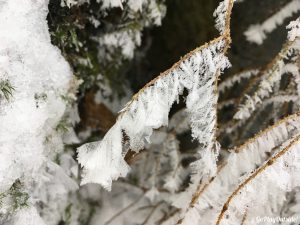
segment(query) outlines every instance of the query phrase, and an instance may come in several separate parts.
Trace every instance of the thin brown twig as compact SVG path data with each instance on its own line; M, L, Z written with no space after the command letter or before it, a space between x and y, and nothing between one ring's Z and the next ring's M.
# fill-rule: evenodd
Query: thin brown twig
M159 202L154 206L153 207L149 214L141 225L146 225L149 220L155 211L163 202L164 201L161 201Z
M247 210L246 210L243 216L241 223L241 225L244 225L247 219Z
M142 194L138 199L134 201L118 212L114 215L108 220L106 221L104 225L108 225L109 224L115 219L127 210L129 209L140 201L144 196L144 194Z
M157 225L161 225L170 218L174 216L175 215L180 212L180 209L175 209L177 210L173 210L175 211L173 212L167 216L168 215L164 215L156 224Z

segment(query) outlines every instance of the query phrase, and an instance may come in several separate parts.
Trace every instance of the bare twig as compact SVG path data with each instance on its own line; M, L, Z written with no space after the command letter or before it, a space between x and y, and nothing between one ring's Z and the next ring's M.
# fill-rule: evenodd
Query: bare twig
M109 224L115 219L129 209L139 202L144 196L144 194L142 195L135 201L134 201L118 212L114 215L107 221L106 221L104 225L108 225Z
M149 220L155 211L163 202L164 201L161 201L159 202L154 206L153 207L149 214L141 225L146 225Z

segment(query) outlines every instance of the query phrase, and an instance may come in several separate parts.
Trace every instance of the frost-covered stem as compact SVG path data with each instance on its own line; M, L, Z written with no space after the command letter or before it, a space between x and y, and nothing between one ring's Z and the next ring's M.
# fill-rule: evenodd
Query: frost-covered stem
M283 47L281 50L265 68L261 71L260 72L257 77L256 77L250 82L249 83L248 88L245 89L243 94L240 96L244 96L249 90L257 81L261 79L268 74L275 70L276 68L277 62L281 61L285 57L291 46L294 42L295 41L287 41L283 46Z
M219 102L217 108L218 106L219 111L220 110L225 107L232 105L235 105L236 104L236 100L238 99L234 98L232 99L230 99L222 101Z
M192 198L188 207L186 211L187 211L194 206L200 197L201 195L212 182L213 182L217 175L213 177L211 177L211 178L208 182L204 184L200 183L198 186L196 191L192 197ZM218 169L217 174L219 174L219 173L226 164L227 163L222 163L222 164L218 166ZM182 224L184 217L180 219L179 219L175 225L178 225Z
M169 74L173 71L179 68L181 63L188 59L192 56L197 52L202 51L202 50L207 48L211 45L215 44L224 39L223 35L220 36L201 46L191 51L182 57L181 58L180 60L173 64L173 66L161 73L149 82L145 84L145 86L139 90L136 94L134 94L132 98L128 103L125 108L119 115L120 116L122 116L130 107L133 101L137 100L141 94L142 93L149 87L153 86L157 81L163 77L168 75Z
M281 103L283 104L292 101L296 101L300 98L296 95L277 95L279 96L274 96L264 101L263 101L262 105L258 107L256 111L253 112L251 118L248 118L248 120L241 120L237 121L240 122L243 127L243 129L238 132L238 138L244 137L243 136L244 134L248 132L251 127L252 124L251 121L254 121L261 116L261 114L265 109L265 108L271 104L273 104L273 107L275 108L279 108L279 104ZM275 111L271 114L266 115L265 121L268 118L273 118L276 122L278 119L279 118L275 119L277 116L273 114L276 114ZM249 121L248 123L246 122ZM276 103L276 107L275 105Z
M206 166L207 170L199 170L194 181L194 188L204 174L208 178L211 173L215 173L216 167L215 163L217 151L211 151L217 143L215 142L216 136L216 123L217 82L218 74L230 65L225 54L231 41L230 36L230 17L233 0L222 1L216 11L217 19L217 27L222 34L217 38L192 51L186 55L169 69L145 85L126 105L119 115L115 125L111 128L100 142L90 143L81 146L78 150L78 161L83 166L84 174L81 184L91 183L89 182L99 183L109 190L111 186L112 181L127 174L129 170L129 165L124 161L124 156L130 149L137 152L144 148L146 141L150 141L150 137L154 129L157 129L168 124L168 117L170 108L183 92L185 88L189 91L186 103L188 111L191 116L192 137L199 140L200 144L198 155L202 159L207 157L207 160L198 160L194 165L194 169ZM101 174L97 173L100 169L104 172ZM124 146L124 138L126 143ZM189 193L192 194L193 190Z
M201 195L209 185L213 182L217 175L213 177L209 180L209 182L203 185L200 184L197 189L197 190L194 194L192 198L190 203L189 208L194 207L194 206L200 197ZM218 166L218 169L217 174L219 174L219 173L227 163L225 162Z
M134 95L130 101L129 101L124 110L119 114L118 118L122 116L130 107L133 102L138 99L141 94L148 88L154 85L157 81L163 77L168 75L169 74L173 71L179 68L181 63L188 59L197 52L198 52L209 47L209 46L217 43L222 40L224 40L224 35L222 35L203 45L197 48L196 48L187 54L185 55L178 61L170 68L165 71L158 76L157 76L149 82L135 94ZM228 42L229 41L225 42L228 43Z
M290 142L288 146L284 148L271 158L263 165L258 169L252 173L249 177L240 184L237 189L235 189L233 193L229 196L227 200L223 206L221 212L218 216L218 218L216 222L216 225L220 225L225 213L228 209L229 205L235 196L249 183L253 180L259 175L265 171L268 167L272 166L274 162L276 162L279 158L285 154L295 145L300 141L300 135L299 135Z
M210 44L216 40L220 40L224 39L225 41L225 46L223 50L223 54L227 54L226 53L231 43L230 28L230 22L231 14L234 2L234 0L229 0L227 9L226 13L225 24L225 29L221 36L213 40L208 44L207 43L199 48L203 48L201 49L207 48ZM205 184L199 183L195 193L194 193L189 206L188 208L192 207L198 197L194 197L200 195L207 185L208 184ZM218 81L220 73L220 69L219 71L218 69L216 79L214 82L215 86L214 87L214 93L217 97L218 95ZM217 123L215 123L214 132L214 140L212 141L216 141L216 139ZM184 214L183 218L179 219L176 224L177 225L181 224L185 215ZM217 115L217 103L214 107L215 113L216 117ZM211 182L211 179L215 179L213 178L212 177L209 182ZM217 117L216 120L217 122Z
M230 18L232 10L234 0L230 0L227 12L226 20L225 24L226 24L224 33L220 36L201 46L197 48L196 48L185 55L170 68L165 71L158 76L157 76L149 82L134 95L131 100L126 106L126 108L118 115L120 116L129 108L133 101L137 100L140 94L145 91L148 87L153 86L156 81L169 74L173 71L179 68L181 63L188 59L193 55L198 52L202 51L202 50L207 48L211 45L215 44L222 40L225 40L225 46L223 50L224 55L226 53L229 47L231 42L230 31Z
M271 133L279 129L280 127L287 126L300 116L300 112L297 113L289 116L279 121L275 124L274 125L269 127L252 138L250 139L246 142L235 149L235 153L231 153L234 154L238 153L243 154L242 151L252 151L252 149L256 149L259 147L254 144L256 143L260 143L262 139L269 136ZM230 167L234 166L232 160L230 164L230 159L228 159L218 166L218 170L215 176L210 179L208 183L203 185L199 185L197 190L194 195L190 204L187 211L192 209L200 201L200 197L202 196L204 192L207 192L207 190L216 179L220 178L222 172L224 175L224 170L226 171ZM282 138L281 138L276 141L276 143L273 143L274 147L275 147L281 144L282 140ZM177 224L181 224L183 220L179 220ZM265 161L265 159L262 160Z
M283 94L281 95L277 95L270 98L264 101L260 107L258 112L261 112L267 106L273 103L283 103L292 101L293 102L297 101L300 97L296 95L287 95ZM246 125L247 120L231 120L226 123L221 124L221 125L218 130L218 136L225 132L227 134L231 133L242 126ZM231 105L236 105L238 100L237 98L233 98L235 99L231 99L223 101L218 104L218 108L219 110L223 108L224 107ZM255 113L251 118L252 120L260 113ZM242 132L245 132L247 129L244 128ZM298 112L298 109L294 110Z
M277 12L272 15L266 20L261 24L259 24L251 25L244 33L244 34L249 42L251 42L255 43L259 45L263 43L263 41L267 38L267 34L272 32L275 28L281 25L284 21L287 18L298 12L300 9L300 2L297 0L292 0L284 6Z
M247 94L252 87L258 82L265 79L267 80L272 79L272 76L274 72L278 69L279 65L279 64L287 55L293 45L297 40L298 38L294 39L296 40L291 41L287 41L283 46L281 50L265 68L261 71L260 71L258 75L251 80L250 81L248 85L244 90L239 99L238 102L240 106L236 113L235 114L234 118L237 119L241 119L247 117L249 117L249 115L246 116L241 114L241 113L245 107L247 111L248 109L249 111L247 104L248 101L251 101L251 99L247 99L245 105L241 104ZM258 91L254 92L257 93L257 92Z
M249 139L243 144L238 147L234 150L237 154L238 153L244 149L246 149L246 145L247 146L257 141L257 139L265 135L271 131L272 130L276 128L290 120L292 120L300 116L300 112L298 112L296 113L286 117L279 121L274 124L275 125L270 126L264 130L255 135L254 137Z
M247 219L247 211L246 211L243 216L241 223L241 225L244 225Z
M220 36L201 46L197 48L196 48L185 55L170 68L165 71L153 79L137 92L128 103L122 112L118 115L118 119L120 119L125 112L129 109L132 103L138 99L141 94L142 93L148 88L154 85L157 81L163 77L168 75L169 74L173 71L179 68L182 63L198 52L209 47L210 46L217 43L222 40L225 40L225 46L223 50L223 54L226 54L231 42L230 29L230 19L234 0L230 0L228 4L229 4L227 12L226 20L225 24L225 29L224 33ZM218 93L218 85L217 81L219 76L217 76L217 78L215 82L215 86L216 88L215 93ZM135 156L140 153L138 153L134 154L134 158ZM130 162L130 159L126 159L129 160Z
M241 79L250 79L254 76L255 78L259 72L259 70L257 69L246 69L233 75L221 82L218 88L219 90L219 92L225 92L225 90L230 88L236 83L240 82Z

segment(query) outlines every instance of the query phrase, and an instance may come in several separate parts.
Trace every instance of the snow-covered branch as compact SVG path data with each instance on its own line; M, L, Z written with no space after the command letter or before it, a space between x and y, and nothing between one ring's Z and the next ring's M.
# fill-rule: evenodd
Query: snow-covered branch
M293 0L286 4L286 5L273 15L260 24L251 25L244 33L244 34L249 42L251 42L261 45L266 38L267 38L267 34L271 33L275 28L281 25L284 21L286 19L290 17L294 14L298 12L300 9L300 4L299 0Z
M217 101L216 84L219 73L229 66L227 59L224 54L226 51L230 42L229 31L229 19L233 1L224 1L228 3L226 13L222 9L220 13L226 14L224 25L224 31L221 36L206 44L194 50L186 55L169 69L150 82L136 94L121 112L116 123L99 143L90 143L80 147L78 151L78 161L82 165L84 174L82 184L91 183L101 183L106 189L111 189L111 182L121 176L125 176L130 169L123 158L129 148L134 151L138 151L144 147L146 141L148 141L154 129L168 125L168 114L171 107L186 88L189 92L186 101L187 110L190 114L192 133L193 138L197 139L207 152L211 151L214 145L214 132L216 124L216 105ZM125 136L129 141L127 150L123 145ZM216 163L210 162L211 166Z

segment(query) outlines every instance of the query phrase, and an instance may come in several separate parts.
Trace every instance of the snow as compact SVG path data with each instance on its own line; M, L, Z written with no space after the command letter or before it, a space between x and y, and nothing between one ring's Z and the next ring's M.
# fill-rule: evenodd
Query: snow
M244 33L244 34L249 42L251 42L255 43L259 45L263 43L263 41L267 38L267 34L272 32L275 28L283 24L284 20L296 13L300 10L300 1L298 0L293 0L280 9L280 10L260 24L251 25Z
M296 38L300 36L300 18L296 19L298 20L292 21L291 21L287 27L290 31L288 33L288 38L290 41L294 41L295 39Z
M216 17L216 23L215 25L217 29L220 33L221 34L223 34L225 30L226 20L227 9L229 4L230 0L225 0L221 2L217 8L214 12L214 17Z
M125 58L132 59L134 54L135 46L139 46L141 42L141 35L140 31L136 30L130 30L126 31L120 30L122 31L116 31L112 33L105 34L104 36L99 37L99 44L106 47L109 51L113 51L114 48L120 48Z
M225 92L226 89L230 89L231 87L237 83L240 83L242 79L247 79L247 80L254 76L256 76L258 74L259 70L255 69L251 70L248 70L240 72L229 78L220 83L220 85L218 87L220 93Z
M89 3L91 1L89 0L61 0L61 5L62 7L66 6L70 8L71 7L75 5L81 5L85 3Z
M0 29L6 31L0 33L0 80L8 80L14 88L12 99L7 100L0 96L0 216L0 224L17 225L56 225L62 221L74 225L88 221L90 225L109 224L153 224L167 218L162 224L174 224L181 218L183 224L214 224L228 197L256 171L266 165L266 169L237 193L230 203L221 224L234 224L241 221L247 211L246 222L258 215L274 216L283 213L298 215L300 195L296 193L295 197L289 198L288 194L300 189L300 165L299 142L293 142L300 134L300 114L296 113L280 121L250 139L244 144L221 155L222 164L217 162L221 146L216 140L218 95L239 82L257 75L262 70L251 70L240 73L224 81L218 88L216 84L220 73L230 65L224 53L227 44L225 34L225 19L229 0L222 1L215 13L216 25L222 36L188 54L170 69L152 81L129 101L121 111L115 124L100 141L85 144L78 149L78 161L82 169L81 190L77 192L78 165L74 158L75 152L63 144L72 144L81 142L72 128L66 134L57 130L57 125L65 119L73 125L79 121L78 112L61 97L67 95L76 100L74 90L75 82L71 69L59 50L51 44L46 20L48 1L40 0L11 0L0 2ZM251 116L252 112L261 104L277 103L289 101L298 102L300 92L298 67L295 63L294 53L299 53L299 19L290 23L288 39L292 42L288 49L282 53L272 68L262 72L254 96L248 96L235 117L242 120ZM141 29L133 30L116 30L97 37L98 44L113 51L120 48L123 58L133 59L135 48L141 43ZM150 9L147 16L154 24L160 25L164 10L153 0L124 1L120 0L102 0L102 10L119 7L132 13L141 13L145 8ZM15 211L11 210L12 199L7 193L15 182L20 183L21 191L29 196L27 206L19 208ZM271 95L285 72L295 77L297 93ZM192 151L181 152L179 135L185 134L191 130L191 136L199 145ZM169 111L185 90L185 107L170 118ZM98 91L94 102L106 104L116 113L121 102L110 102ZM137 162L130 168L124 158L129 150L133 152L142 151ZM279 17L267 22L267 27L277 26L290 11L285 6ZM273 164L267 163L268 159L281 151L292 142L293 147ZM61 3L70 7L88 2L84 0L66 0ZM194 161L187 167L183 167L184 154ZM257 36L263 36L267 32L261 29ZM283 203L288 206L286 213L282 209ZM112 95L113 90L107 89L107 96ZM106 190L92 184L101 184ZM125 180L119 178L132 175Z
M0 106L1 110L0 117L1 124L0 129L0 192L6 192L17 179L22 183L24 191L32 197L39 187L34 186L38 183L43 186L46 170L54 154L62 150L62 139L58 135L55 129L66 109L66 103L60 96L67 94L73 74L70 68L58 49L51 44L46 18L48 11L48 1L40 0L24 0L21 5L19 0L9 0L1 3L0 12L0 29L5 32L0 32L0 80L8 79L15 90L10 100L0 99ZM39 195L28 200L29 208L20 210L11 221L9 217L5 224L18 224L41 225L43 222L34 206L37 201L43 196ZM36 94L46 96L45 101L40 101L37 108ZM53 144L56 146L49 151L49 147ZM62 172L58 172L55 176L61 176ZM47 182L56 182L51 178ZM72 188L77 187L77 184L73 184ZM68 188L63 189L66 193ZM53 136L52 140L49 135Z
M101 1L102 3L102 8L111 8L118 7L123 8L122 2L123 4L124 0L101 0ZM100 0L96 0L99 2Z
M30 208L25 208L19 211L13 218L13 219L8 222L9 224L18 225L25 225L23 224L30 225L46 225L39 215L37 211L34 207L28 207ZM0 221L1 223L1 218Z

